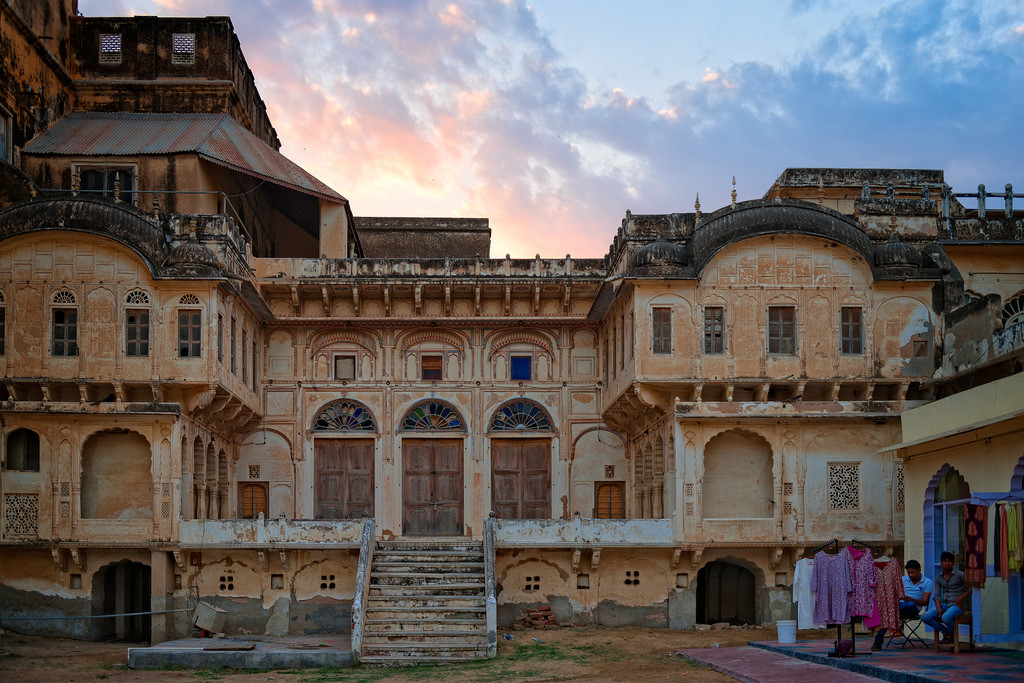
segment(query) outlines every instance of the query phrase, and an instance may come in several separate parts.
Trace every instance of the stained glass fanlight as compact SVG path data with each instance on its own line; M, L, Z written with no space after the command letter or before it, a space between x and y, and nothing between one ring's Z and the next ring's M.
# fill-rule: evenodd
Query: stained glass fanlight
M324 408L317 416L314 422L313 431L365 431L372 432L376 431L373 417L367 409L358 403L351 401L339 401Z
M516 399L503 405L495 412L491 425L491 431L551 431L551 421L546 411L538 403L525 399Z
M444 402L432 400L417 404L406 416L402 424L402 430L429 431L465 431L465 424L460 414L452 407Z

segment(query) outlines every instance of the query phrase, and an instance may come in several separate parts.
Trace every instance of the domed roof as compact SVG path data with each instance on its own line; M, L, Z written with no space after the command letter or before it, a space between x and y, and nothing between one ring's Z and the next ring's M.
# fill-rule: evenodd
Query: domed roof
M634 267L639 268L647 266L676 267L684 267L688 265L689 259L686 248L661 238L643 247L636 253L634 260Z
M920 266L922 260L921 255L917 248L900 240L894 231L887 242L876 247L873 252L875 265L884 267L895 266Z
M204 245L198 242L193 233L187 241L180 244L173 249L164 264L169 267L183 266L188 267L204 266L215 269L220 269L219 259L214 252Z

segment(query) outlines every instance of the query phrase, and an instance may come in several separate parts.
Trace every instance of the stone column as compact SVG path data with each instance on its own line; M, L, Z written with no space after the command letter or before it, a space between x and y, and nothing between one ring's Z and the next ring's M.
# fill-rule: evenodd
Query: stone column
M150 609L155 612L173 609L173 602L171 598L174 588L174 569L170 553L162 550L152 550L151 555L151 598ZM174 638L174 614L152 614L151 619L151 643L155 644Z

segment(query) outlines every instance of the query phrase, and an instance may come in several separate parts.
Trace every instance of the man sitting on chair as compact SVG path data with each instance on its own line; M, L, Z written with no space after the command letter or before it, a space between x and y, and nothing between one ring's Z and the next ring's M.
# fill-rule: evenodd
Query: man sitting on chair
M933 582L922 575L920 562L911 558L905 565L906 573L902 578L903 586L903 595L900 596L899 603L900 616L904 619L917 619L921 607L926 607L933 590ZM876 630L874 642L871 647L872 650L880 650L886 633L886 628L880 628Z
M939 590L934 601L935 606L925 612L920 621L942 633L944 643L952 642L954 637L954 620L963 613L963 603L968 595L964 572L953 567L955 557L953 553L944 550L940 557L942 572L934 581Z

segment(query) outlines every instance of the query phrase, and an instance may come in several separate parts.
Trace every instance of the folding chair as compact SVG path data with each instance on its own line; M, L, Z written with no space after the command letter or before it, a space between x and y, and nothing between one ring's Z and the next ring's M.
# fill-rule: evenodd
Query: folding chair
M904 637L899 649L903 649L908 646L915 648L919 645L928 650L929 645L917 631L925 626L920 620L919 616L909 617L905 617L901 614L899 629L891 631L884 647L889 648L894 637L898 634Z

